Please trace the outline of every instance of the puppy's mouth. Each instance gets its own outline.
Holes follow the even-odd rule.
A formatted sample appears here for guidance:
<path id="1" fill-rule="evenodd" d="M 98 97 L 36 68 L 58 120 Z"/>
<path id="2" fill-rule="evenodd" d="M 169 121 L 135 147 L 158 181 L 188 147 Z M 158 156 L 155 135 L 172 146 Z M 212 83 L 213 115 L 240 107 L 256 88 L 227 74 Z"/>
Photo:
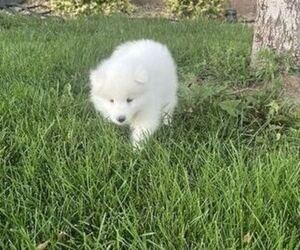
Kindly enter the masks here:
<path id="1" fill-rule="evenodd" d="M 119 126 L 124 126 L 128 125 L 128 124 L 127 120 L 123 122 L 120 122 L 116 120 L 112 119 L 111 120 L 112 122 Z"/>
<path id="2" fill-rule="evenodd" d="M 119 126 L 126 126 L 128 124 L 125 122 L 121 123 L 119 122 L 113 122 Z"/>

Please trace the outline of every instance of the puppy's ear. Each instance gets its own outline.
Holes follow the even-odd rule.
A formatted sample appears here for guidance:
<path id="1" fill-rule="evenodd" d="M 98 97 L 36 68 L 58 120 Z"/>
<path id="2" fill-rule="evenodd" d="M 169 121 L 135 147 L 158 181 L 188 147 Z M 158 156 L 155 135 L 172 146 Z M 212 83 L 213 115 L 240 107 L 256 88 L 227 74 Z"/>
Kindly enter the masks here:
<path id="1" fill-rule="evenodd" d="M 102 87 L 105 80 L 105 75 L 104 71 L 99 68 L 96 69 L 91 71 L 90 72 L 89 78 L 90 80 L 90 85 L 93 90 L 98 91 L 99 91 L 101 87 Z"/>
<path id="2" fill-rule="evenodd" d="M 147 82 L 148 80 L 148 74 L 146 70 L 140 67 L 135 71 L 135 81 L 141 84 L 143 84 Z"/>

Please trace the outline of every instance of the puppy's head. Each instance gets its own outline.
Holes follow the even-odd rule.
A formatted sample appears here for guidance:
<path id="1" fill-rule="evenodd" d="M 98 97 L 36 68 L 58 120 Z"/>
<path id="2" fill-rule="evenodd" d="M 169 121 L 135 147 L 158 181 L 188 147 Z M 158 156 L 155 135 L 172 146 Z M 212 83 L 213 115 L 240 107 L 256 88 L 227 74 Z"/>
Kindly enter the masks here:
<path id="1" fill-rule="evenodd" d="M 91 71 L 90 75 L 91 91 L 91 99 L 97 110 L 101 112 L 104 117 L 119 125 L 129 124 L 138 112 L 140 111 L 144 104 L 145 100 L 145 86 L 148 80 L 148 74 L 141 66 L 133 69 L 125 65 L 110 65 L 108 64 Z"/>

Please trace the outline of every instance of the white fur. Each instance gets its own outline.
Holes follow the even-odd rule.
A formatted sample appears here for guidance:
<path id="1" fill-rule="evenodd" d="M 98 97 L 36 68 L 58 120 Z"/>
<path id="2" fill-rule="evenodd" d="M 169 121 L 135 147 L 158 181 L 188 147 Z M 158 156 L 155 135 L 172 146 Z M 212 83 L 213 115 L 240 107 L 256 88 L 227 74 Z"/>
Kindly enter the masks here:
<path id="1" fill-rule="evenodd" d="M 129 124 L 132 132 L 131 137 L 133 145 L 137 146 L 157 130 L 162 120 L 165 124 L 169 123 L 175 107 L 177 103 L 177 79 L 176 66 L 172 57 L 167 47 L 157 42 L 150 40 L 139 40 L 125 43 L 118 47 L 109 58 L 101 62 L 99 66 L 90 72 L 91 92 L 91 99 L 96 109 L 101 112 L 104 117 L 119 125 Z M 122 116 L 127 118 L 123 123 L 117 120 Z"/>

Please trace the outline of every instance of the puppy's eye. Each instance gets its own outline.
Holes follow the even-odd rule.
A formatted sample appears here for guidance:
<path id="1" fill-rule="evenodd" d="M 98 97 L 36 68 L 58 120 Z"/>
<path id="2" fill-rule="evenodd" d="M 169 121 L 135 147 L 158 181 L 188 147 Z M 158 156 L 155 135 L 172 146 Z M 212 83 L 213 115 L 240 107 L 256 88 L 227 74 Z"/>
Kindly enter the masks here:
<path id="1" fill-rule="evenodd" d="M 126 102 L 127 100 L 127 103 L 130 103 L 134 100 L 130 98 L 127 98 Z"/>
<path id="2" fill-rule="evenodd" d="M 114 99 L 112 99 L 108 100 L 112 103 L 114 103 Z"/>

